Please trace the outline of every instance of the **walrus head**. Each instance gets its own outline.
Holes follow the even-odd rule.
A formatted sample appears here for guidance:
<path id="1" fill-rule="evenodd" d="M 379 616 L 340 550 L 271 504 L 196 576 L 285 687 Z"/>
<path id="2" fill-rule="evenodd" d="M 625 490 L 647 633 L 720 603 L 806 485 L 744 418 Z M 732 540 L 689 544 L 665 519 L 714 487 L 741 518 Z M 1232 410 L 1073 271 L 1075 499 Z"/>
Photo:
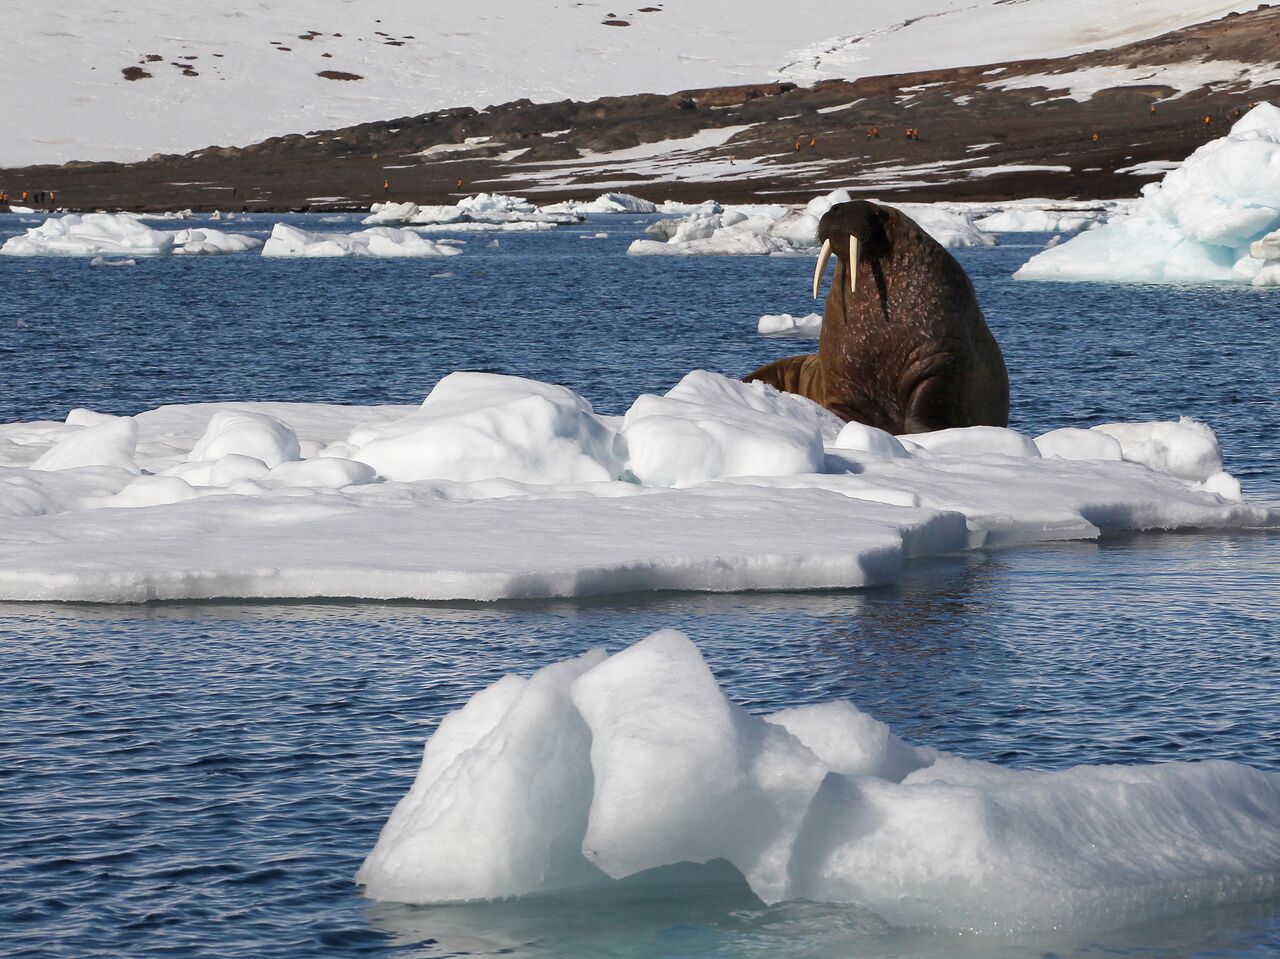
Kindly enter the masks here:
<path id="1" fill-rule="evenodd" d="M 881 238 L 884 232 L 875 206 L 863 199 L 833 205 L 822 218 L 819 224 L 817 236 L 822 243 L 813 279 L 813 297 L 817 299 L 822 275 L 832 254 L 845 263 L 847 273 L 850 279 L 850 292 L 856 291 L 856 274 L 860 255 L 867 250 L 868 245 Z"/>

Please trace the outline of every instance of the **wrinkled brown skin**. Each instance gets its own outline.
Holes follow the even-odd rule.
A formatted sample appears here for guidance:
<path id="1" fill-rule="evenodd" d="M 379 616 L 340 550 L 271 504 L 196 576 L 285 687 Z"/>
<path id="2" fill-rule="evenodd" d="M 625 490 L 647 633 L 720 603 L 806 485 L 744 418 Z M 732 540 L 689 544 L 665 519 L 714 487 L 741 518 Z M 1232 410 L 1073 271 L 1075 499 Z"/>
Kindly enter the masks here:
<path id="1" fill-rule="evenodd" d="M 785 358 L 766 365 L 744 378 L 808 397 L 847 421 L 854 420 L 898 435 L 977 425 L 1008 426 L 1009 381 L 1002 354 L 980 311 L 971 282 L 958 262 L 910 218 L 894 209 L 859 200 L 832 207 L 819 223 L 818 242 L 830 239 L 838 262 L 826 302 L 818 353 Z M 849 292 L 849 235 L 857 235 L 860 245 L 856 292 Z"/>

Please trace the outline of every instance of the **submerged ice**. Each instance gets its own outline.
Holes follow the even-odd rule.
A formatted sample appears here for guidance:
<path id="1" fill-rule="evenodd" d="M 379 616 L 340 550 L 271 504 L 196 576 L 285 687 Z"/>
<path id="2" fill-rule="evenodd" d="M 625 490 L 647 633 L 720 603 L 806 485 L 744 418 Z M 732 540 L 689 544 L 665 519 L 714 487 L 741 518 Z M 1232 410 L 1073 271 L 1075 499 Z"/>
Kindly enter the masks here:
<path id="1" fill-rule="evenodd" d="M 680 862 L 728 861 L 766 903 L 801 898 L 863 905 L 894 925 L 995 932 L 1054 927 L 1107 928 L 1220 903 L 1266 898 L 1280 890 L 1280 776 L 1227 762 L 1079 767 L 1056 771 L 1013 769 L 908 744 L 848 702 L 829 702 L 757 717 L 729 701 L 688 637 L 668 629 L 608 657 L 601 649 L 544 668 L 528 678 L 506 676 L 445 717 L 426 745 L 417 779 L 395 808 L 357 877 L 373 899 L 420 903 L 487 899 L 585 888 Z"/>

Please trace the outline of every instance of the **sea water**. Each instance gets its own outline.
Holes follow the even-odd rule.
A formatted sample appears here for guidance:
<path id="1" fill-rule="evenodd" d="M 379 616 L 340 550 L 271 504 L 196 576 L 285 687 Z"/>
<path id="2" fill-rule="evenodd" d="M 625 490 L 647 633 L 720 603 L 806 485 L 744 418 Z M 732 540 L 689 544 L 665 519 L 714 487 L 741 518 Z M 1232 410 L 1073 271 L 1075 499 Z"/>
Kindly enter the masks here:
<path id="1" fill-rule="evenodd" d="M 901 584 L 871 591 L 712 596 L 667 594 L 521 604 L 218 604 L 127 607 L 0 604 L 0 955 L 254 957 L 509 954 L 531 956 L 809 956 L 1274 955 L 1280 940 L 1280 902 L 1213 910 L 1117 931 L 978 938 L 891 929 L 867 911 L 812 902 L 763 907 L 731 872 L 588 895 L 467 906 L 409 907 L 366 901 L 351 878 L 417 768 L 422 743 L 444 713 L 505 672 L 525 673 L 596 644 L 616 649 L 666 625 L 688 631 L 731 696 L 756 712 L 847 697 L 912 742 L 1025 768 L 1219 757 L 1280 770 L 1280 540 L 1267 534 L 1162 534 L 977 553 L 912 564 Z M 83 260 L 0 258 L 0 421 L 61 417 L 75 405 L 124 414 L 174 401 L 273 399 L 418 403 L 439 376 L 454 369 L 487 369 L 565 383 L 608 412 L 620 412 L 639 391 L 665 389 L 693 366 L 737 374 L 809 344 L 760 339 L 753 330 L 760 313 L 807 312 L 811 258 L 626 258 L 645 221 L 622 215 L 539 235 L 467 236 L 466 256 L 415 261 L 268 261 L 255 256 L 154 259 L 108 271 Z M 1226 463 L 1252 499 L 1280 501 L 1280 392 L 1274 387 L 1280 294 L 1241 288 L 1023 284 L 1007 278 L 1045 239 L 1018 237 L 992 249 L 958 251 L 1010 365 L 1014 427 L 1033 433 L 1058 426 L 1196 415 L 1218 430 Z M 220 228 L 266 233 L 275 217 L 217 223 Z M 312 230 L 355 226 L 290 216 Z M 22 226 L 0 217 L 0 240 Z"/>

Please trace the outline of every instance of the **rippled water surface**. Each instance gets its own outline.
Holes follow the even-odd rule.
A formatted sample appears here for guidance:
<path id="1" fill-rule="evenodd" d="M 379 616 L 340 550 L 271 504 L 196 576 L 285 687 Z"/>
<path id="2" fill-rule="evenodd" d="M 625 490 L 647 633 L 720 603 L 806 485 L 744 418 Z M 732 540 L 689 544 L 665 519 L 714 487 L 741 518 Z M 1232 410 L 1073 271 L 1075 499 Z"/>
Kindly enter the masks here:
<path id="1" fill-rule="evenodd" d="M 130 607 L 0 605 L 0 956 L 198 957 L 429 956 L 505 952 L 528 956 L 1270 956 L 1280 948 L 1280 902 L 1216 910 L 1107 933 L 977 938 L 892 931 L 867 912 L 803 902 L 765 908 L 730 874 L 714 885 L 642 887 L 589 896 L 462 907 L 410 908 L 365 901 L 351 877 L 416 770 L 423 740 L 444 713 L 505 672 L 526 672 L 597 644 L 617 648 L 665 625 L 689 631 L 732 696 L 755 711 L 847 697 L 913 741 L 1020 767 L 1220 757 L 1280 770 L 1280 538 L 1263 534 L 1135 536 L 976 554 L 915 564 L 895 588 L 814 594 L 664 595 L 501 605 L 271 604 Z M 133 268 L 91 268 L 86 261 L 0 259 L 0 421 L 63 416 L 73 405 L 125 413 L 165 403 L 228 398 L 418 403 L 437 377 L 455 368 L 493 369 L 563 382 L 617 413 L 640 391 L 664 388 L 695 365 L 738 374 L 807 343 L 759 340 L 753 326 L 760 312 L 805 312 L 810 259 L 628 259 L 621 254 L 641 224 L 623 216 L 543 236 L 468 237 L 467 254 L 444 261 L 264 261 L 254 257 L 148 260 Z M 1034 249 L 1013 240 L 997 250 L 959 251 L 1012 369 L 1015 427 L 1034 432 L 1055 426 L 1192 414 L 1211 422 L 1251 497 L 1280 501 L 1280 396 L 1272 382 L 1280 355 L 1280 295 L 1218 287 L 1169 288 L 1014 284 L 1006 278 Z M 604 228 L 609 240 L 578 239 Z"/>

